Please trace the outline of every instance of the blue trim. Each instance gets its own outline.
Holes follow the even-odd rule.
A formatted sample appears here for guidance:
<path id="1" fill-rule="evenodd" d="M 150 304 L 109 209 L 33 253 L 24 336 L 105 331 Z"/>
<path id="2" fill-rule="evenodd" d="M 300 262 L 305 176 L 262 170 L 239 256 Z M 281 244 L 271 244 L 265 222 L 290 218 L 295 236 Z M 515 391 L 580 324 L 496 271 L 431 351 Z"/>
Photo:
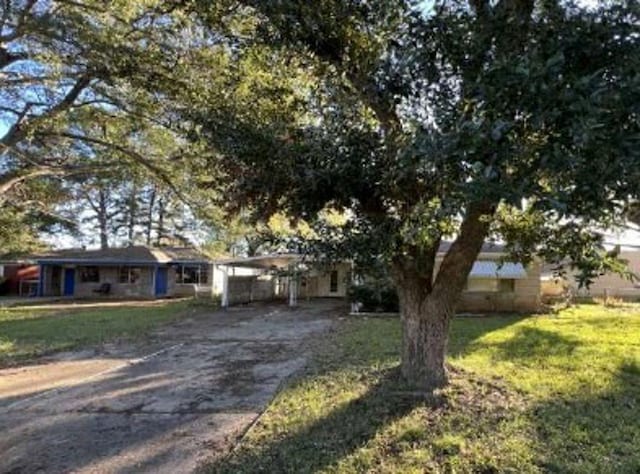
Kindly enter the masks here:
<path id="1" fill-rule="evenodd" d="M 37 296 L 41 297 L 44 296 L 44 273 L 46 266 L 46 265 L 39 264 L 39 278 L 37 292 Z"/>
<path id="2" fill-rule="evenodd" d="M 128 265 L 149 266 L 153 267 L 160 266 L 168 266 L 174 264 L 179 264 L 183 265 L 188 264 L 195 264 L 199 265 L 204 264 L 213 264 L 213 262 L 207 261 L 179 261 L 175 260 L 167 262 L 134 261 L 130 260 L 114 261 L 98 261 L 78 259 L 68 259 L 64 260 L 37 260 L 36 263 L 40 265 L 46 264 L 51 265 L 76 264 L 88 266 L 109 266 Z"/>
<path id="3" fill-rule="evenodd" d="M 166 296 L 168 289 L 168 268 L 159 266 L 155 268 L 155 283 L 154 294 L 156 297 L 161 296 Z"/>
<path id="4" fill-rule="evenodd" d="M 74 268 L 64 268 L 63 275 L 63 296 L 75 296 L 75 291 L 76 269 Z"/>
<path id="5" fill-rule="evenodd" d="M 134 265 L 143 266 L 169 265 L 169 262 L 160 264 L 152 262 L 146 261 L 120 261 L 106 262 L 102 261 L 96 262 L 97 261 L 79 260 L 39 260 L 38 264 L 56 265 L 73 264 L 81 265 L 86 266 L 121 266 L 125 265 L 130 266 Z"/>

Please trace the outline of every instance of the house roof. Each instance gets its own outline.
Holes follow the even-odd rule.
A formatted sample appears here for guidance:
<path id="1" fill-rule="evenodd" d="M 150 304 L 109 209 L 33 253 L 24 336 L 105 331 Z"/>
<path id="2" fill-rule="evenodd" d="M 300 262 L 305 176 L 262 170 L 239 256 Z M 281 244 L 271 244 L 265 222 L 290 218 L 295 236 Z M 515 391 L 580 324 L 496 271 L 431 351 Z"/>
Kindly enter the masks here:
<path id="1" fill-rule="evenodd" d="M 172 263 L 185 263 L 189 262 L 200 263 L 210 262 L 207 257 L 195 249 L 191 248 L 166 247 L 158 248 L 143 246 L 132 246 L 128 247 L 92 250 L 78 249 L 66 249 L 54 251 L 34 257 L 37 262 L 80 263 L 103 264 L 149 264 Z"/>

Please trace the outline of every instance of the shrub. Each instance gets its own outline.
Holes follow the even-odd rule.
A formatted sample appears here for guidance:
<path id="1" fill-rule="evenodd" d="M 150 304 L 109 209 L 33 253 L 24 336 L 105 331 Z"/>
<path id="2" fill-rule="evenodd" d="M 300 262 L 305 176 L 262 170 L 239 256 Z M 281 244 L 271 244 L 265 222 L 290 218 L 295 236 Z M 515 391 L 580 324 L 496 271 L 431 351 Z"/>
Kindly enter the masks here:
<path id="1" fill-rule="evenodd" d="M 363 306 L 360 308 L 364 311 L 375 311 L 379 305 L 379 298 L 376 291 L 372 286 L 364 285 L 355 285 L 350 288 L 349 293 L 350 302 L 359 303 Z"/>
<path id="2" fill-rule="evenodd" d="M 349 295 L 351 303 L 361 303 L 361 311 L 370 312 L 375 312 L 379 311 L 388 312 L 397 312 L 399 309 L 398 297 L 395 289 L 387 283 L 373 282 L 363 284 L 355 285 L 350 288 Z"/>
<path id="3" fill-rule="evenodd" d="M 389 286 L 384 288 L 380 292 L 380 304 L 383 311 L 388 312 L 399 312 L 399 301 L 397 292 L 395 288 Z"/>

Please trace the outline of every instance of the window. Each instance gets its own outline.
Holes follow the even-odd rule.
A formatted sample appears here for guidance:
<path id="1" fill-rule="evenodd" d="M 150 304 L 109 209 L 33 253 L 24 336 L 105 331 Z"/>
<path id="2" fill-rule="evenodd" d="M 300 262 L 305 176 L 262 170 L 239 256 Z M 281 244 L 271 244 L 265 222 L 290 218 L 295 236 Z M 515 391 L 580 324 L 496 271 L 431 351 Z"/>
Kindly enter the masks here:
<path id="1" fill-rule="evenodd" d="M 176 267 L 176 284 L 198 284 L 202 285 L 208 283 L 208 265 L 180 265 Z"/>
<path id="2" fill-rule="evenodd" d="M 499 280 L 499 291 L 503 293 L 511 293 L 515 291 L 515 280 L 513 279 L 503 279 Z"/>
<path id="3" fill-rule="evenodd" d="M 466 291 L 475 292 L 498 292 L 498 279 L 492 278 L 472 278 L 467 280 Z"/>
<path id="4" fill-rule="evenodd" d="M 77 268 L 80 275 L 80 281 L 84 283 L 91 282 L 100 282 L 99 269 L 97 266 L 81 266 Z"/>
<path id="5" fill-rule="evenodd" d="M 338 271 L 335 270 L 331 272 L 330 277 L 330 292 L 335 294 L 338 290 Z"/>
<path id="6" fill-rule="evenodd" d="M 128 284 L 135 284 L 140 280 L 142 271 L 140 267 L 134 267 L 124 266 L 119 268 L 119 280 L 118 278 L 119 283 Z"/>
<path id="7" fill-rule="evenodd" d="M 515 280 L 511 279 L 485 278 L 472 278 L 467 280 L 465 290 L 471 292 L 480 292 L 507 293 L 515 291 Z"/>

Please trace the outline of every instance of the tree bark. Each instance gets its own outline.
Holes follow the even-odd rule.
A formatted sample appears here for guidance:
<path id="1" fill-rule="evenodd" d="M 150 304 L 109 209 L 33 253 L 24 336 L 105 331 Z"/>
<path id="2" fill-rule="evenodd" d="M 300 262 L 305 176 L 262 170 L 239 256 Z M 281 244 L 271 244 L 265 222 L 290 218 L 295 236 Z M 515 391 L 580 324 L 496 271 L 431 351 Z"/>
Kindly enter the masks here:
<path id="1" fill-rule="evenodd" d="M 108 212 L 108 206 L 106 193 L 104 189 L 100 188 L 98 191 L 98 218 L 101 249 L 109 249 L 109 232 L 108 225 L 109 221 Z"/>
<path id="2" fill-rule="evenodd" d="M 158 200 L 158 214 L 157 227 L 156 246 L 159 247 L 162 245 L 162 241 L 165 235 L 164 216 L 165 218 L 165 203 L 162 195 Z"/>
<path id="3" fill-rule="evenodd" d="M 428 393 L 447 384 L 447 376 L 445 361 L 450 321 L 454 315 L 456 304 L 462 292 L 474 262 L 480 252 L 489 228 L 489 221 L 485 216 L 493 214 L 495 208 L 489 203 L 476 203 L 469 207 L 458 236 L 443 259 L 434 282 L 432 275 L 435 264 L 438 242 L 422 253 L 432 257 L 418 266 L 415 262 L 415 256 L 406 256 L 398 260 L 394 266 L 394 276 L 398 291 L 403 332 L 401 356 L 401 371 L 406 380 L 415 387 Z M 427 271 L 419 271 L 425 266 Z"/>
<path id="4" fill-rule="evenodd" d="M 135 242 L 135 230 L 138 214 L 137 197 L 138 188 L 136 183 L 134 182 L 131 189 L 128 202 L 128 212 L 127 233 L 128 245 L 132 246 Z"/>
<path id="5" fill-rule="evenodd" d="M 435 298 L 430 290 L 431 283 L 429 279 L 416 273 L 412 268 L 411 262 L 405 262 L 397 272 L 396 277 L 401 314 L 402 330 L 401 371 L 405 379 L 417 388 L 428 392 L 436 388 L 446 385 L 447 377 L 444 362 L 448 336 L 449 321 L 452 315 L 451 307 L 443 300 Z"/>
<path id="6" fill-rule="evenodd" d="M 155 206 L 156 196 L 156 187 L 157 186 L 153 185 L 150 196 L 147 211 L 146 242 L 147 246 L 151 246 L 152 242 L 153 227 L 154 219 Z"/>

